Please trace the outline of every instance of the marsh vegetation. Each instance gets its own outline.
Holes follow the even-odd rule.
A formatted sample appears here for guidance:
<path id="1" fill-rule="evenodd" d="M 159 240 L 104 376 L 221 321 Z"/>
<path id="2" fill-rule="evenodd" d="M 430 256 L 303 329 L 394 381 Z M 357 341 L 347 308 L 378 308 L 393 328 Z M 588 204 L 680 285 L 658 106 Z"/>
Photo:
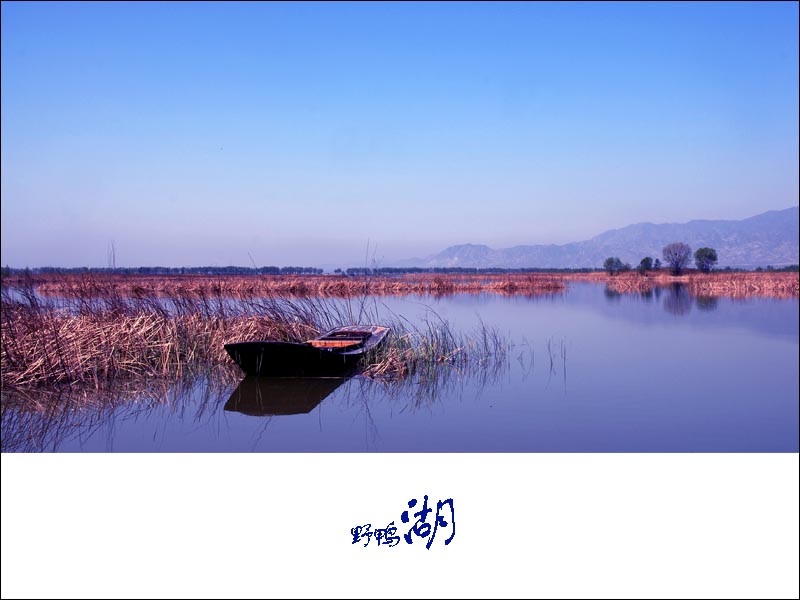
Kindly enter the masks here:
<path id="1" fill-rule="evenodd" d="M 157 296 L 139 294 L 131 296 L 119 290 L 116 281 L 78 280 L 60 297 L 42 296 L 30 285 L 2 291 L 2 333 L 1 357 L 3 386 L 77 384 L 101 387 L 106 381 L 118 378 L 188 376 L 214 367 L 234 368 L 223 347 L 231 341 L 262 340 L 301 342 L 315 337 L 331 328 L 354 323 L 380 323 L 392 327 L 388 342 L 365 360 L 364 371 L 370 377 L 396 380 L 435 370 L 444 365 L 462 368 L 502 357 L 509 342 L 495 330 L 484 326 L 473 332 L 458 332 L 433 312 L 428 319 L 413 324 L 399 315 L 378 314 L 378 302 L 365 296 L 337 303 L 320 298 L 297 298 L 272 295 L 263 298 L 243 293 L 232 298 L 220 293 L 208 295 L 203 287 L 191 290 L 168 287 Z"/>

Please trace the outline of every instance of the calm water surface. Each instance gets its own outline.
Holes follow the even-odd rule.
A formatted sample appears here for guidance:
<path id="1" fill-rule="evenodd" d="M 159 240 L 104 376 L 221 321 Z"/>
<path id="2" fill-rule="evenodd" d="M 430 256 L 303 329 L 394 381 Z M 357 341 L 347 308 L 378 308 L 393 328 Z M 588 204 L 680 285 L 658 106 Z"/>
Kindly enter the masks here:
<path id="1" fill-rule="evenodd" d="M 505 359 L 465 373 L 445 370 L 433 381 L 387 384 L 359 378 L 331 381 L 214 381 L 200 377 L 153 392 L 128 392 L 93 403 L 60 402 L 45 410 L 30 410 L 34 397 L 21 399 L 4 392 L 2 432 L 4 451 L 123 452 L 649 452 L 798 452 L 798 300 L 755 299 L 695 299 L 679 288 L 667 288 L 644 295 L 614 294 L 595 284 L 572 284 L 566 294 L 542 298 L 466 295 L 443 298 L 399 297 L 373 299 L 379 311 L 414 320 L 444 318 L 457 330 L 469 332 L 483 323 L 504 333 L 514 344 Z"/>

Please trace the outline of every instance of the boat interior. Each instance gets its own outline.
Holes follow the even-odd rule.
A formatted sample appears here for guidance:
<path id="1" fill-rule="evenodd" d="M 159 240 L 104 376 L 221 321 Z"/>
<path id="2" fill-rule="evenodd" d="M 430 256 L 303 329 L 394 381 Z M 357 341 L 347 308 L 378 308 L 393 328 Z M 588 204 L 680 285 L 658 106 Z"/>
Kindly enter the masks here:
<path id="1" fill-rule="evenodd" d="M 308 340 L 308 343 L 317 348 L 356 348 L 362 346 L 369 337 L 374 334 L 372 330 L 346 330 L 344 331 L 335 331 L 316 339 Z"/>

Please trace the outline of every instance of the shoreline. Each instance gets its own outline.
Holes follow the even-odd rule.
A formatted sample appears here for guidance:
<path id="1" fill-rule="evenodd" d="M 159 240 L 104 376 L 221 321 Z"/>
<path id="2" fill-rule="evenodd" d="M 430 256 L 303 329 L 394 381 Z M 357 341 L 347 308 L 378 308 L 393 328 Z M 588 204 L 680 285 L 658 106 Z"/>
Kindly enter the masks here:
<path id="1" fill-rule="evenodd" d="M 458 293 L 484 293 L 541 295 L 563 293 L 570 282 L 587 282 L 605 284 L 615 292 L 639 292 L 677 284 L 685 285 L 693 295 L 742 297 L 751 295 L 790 298 L 800 296 L 800 273 L 767 271 L 755 272 L 735 272 L 719 271 L 704 273 L 692 270 L 676 276 L 663 269 L 642 274 L 634 270 L 611 275 L 605 272 L 569 273 L 447 274 L 415 274 L 360 276 L 320 275 L 124 275 L 103 273 L 36 275 L 27 278 L 18 276 L 3 278 L 3 284 L 12 287 L 31 286 L 42 297 L 159 297 L 198 298 L 219 297 L 246 298 L 280 296 L 297 297 L 354 297 L 366 295 L 404 295 L 415 294 L 446 295 Z"/>

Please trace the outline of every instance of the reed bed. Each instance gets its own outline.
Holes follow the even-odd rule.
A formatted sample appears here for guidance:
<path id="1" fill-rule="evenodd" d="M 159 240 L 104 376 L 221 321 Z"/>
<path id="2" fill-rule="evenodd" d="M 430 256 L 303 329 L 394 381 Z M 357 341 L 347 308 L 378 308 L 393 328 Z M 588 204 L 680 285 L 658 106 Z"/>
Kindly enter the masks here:
<path id="1" fill-rule="evenodd" d="M 693 295 L 740 297 L 755 296 L 790 298 L 800 296 L 800 275 L 792 272 L 724 272 L 700 273 L 692 270 L 676 277 L 666 269 L 642 274 L 632 271 L 612 276 L 604 272 L 552 274 L 542 273 L 520 273 L 497 275 L 431 274 L 361 277 L 303 275 L 202 276 L 198 275 L 172 276 L 94 275 L 37 275 L 30 282 L 40 296 L 68 298 L 107 297 L 142 298 L 179 298 L 198 299 L 221 298 L 251 299 L 277 296 L 296 298 L 355 298 L 364 296 L 417 295 L 443 296 L 460 293 L 487 293 L 537 296 L 563 293 L 570 281 L 604 283 L 614 290 L 622 292 L 644 291 L 677 283 L 685 284 Z M 22 278 L 9 278 L 6 283 L 12 285 L 22 285 Z"/>
<path id="2" fill-rule="evenodd" d="M 425 381 L 432 381 L 442 373 L 439 367 L 444 364 L 462 371 L 475 367 L 496 369 L 505 361 L 510 344 L 507 338 L 497 330 L 489 328 L 482 324 L 477 330 L 467 333 L 455 333 L 446 322 L 438 319 L 433 321 L 426 321 L 422 326 L 409 329 L 395 323 L 392 339 L 372 356 L 368 358 L 363 374 L 368 377 L 394 381 L 406 379 L 410 376 Z"/>
<path id="3" fill-rule="evenodd" d="M 431 374 L 439 365 L 460 366 L 488 359 L 489 354 L 502 354 L 505 340 L 489 328 L 470 336 L 455 334 L 447 323 L 438 318 L 417 327 L 396 316 L 378 318 L 376 305 L 370 305 L 365 298 L 358 302 L 346 302 L 338 306 L 323 299 L 268 298 L 231 301 L 221 297 L 177 295 L 159 299 L 148 297 L 130 298 L 111 290 L 97 296 L 91 288 L 73 291 L 68 298 L 42 299 L 29 287 L 12 294 L 3 289 L 0 317 L 2 324 L 2 342 L 0 346 L 0 365 L 3 386 L 68 385 L 87 385 L 99 388 L 112 379 L 183 377 L 211 368 L 233 364 L 223 349 L 226 342 L 248 340 L 305 341 L 337 325 L 357 323 L 383 323 L 392 327 L 392 333 L 380 353 L 370 357 L 365 373 L 370 377 L 395 380 L 422 373 Z"/>
<path id="4" fill-rule="evenodd" d="M 368 295 L 404 295 L 415 294 L 439 296 L 458 293 L 537 294 L 561 293 L 565 288 L 563 277 L 545 274 L 469 275 L 415 275 L 360 277 L 299 275 L 295 276 L 266 275 L 238 276 L 167 276 L 99 275 L 86 274 L 80 275 L 37 276 L 31 281 L 41 296 L 69 297 L 100 296 L 109 294 L 135 298 L 148 297 L 212 297 L 251 298 L 276 296 L 293 297 L 323 297 L 350 298 Z M 12 285 L 20 285 L 24 282 L 19 278 L 7 281 Z"/>
<path id="5" fill-rule="evenodd" d="M 603 273 L 577 274 L 568 278 L 574 281 L 588 281 L 605 283 L 609 290 L 622 293 L 631 292 L 646 292 L 658 287 L 665 287 L 677 284 L 683 285 L 691 296 L 744 298 L 749 297 L 797 298 L 800 293 L 800 277 L 798 273 L 782 272 L 777 273 L 761 272 L 730 273 L 724 272 L 702 273 L 692 272 L 677 276 L 661 271 L 641 275 L 637 272 L 627 272 L 613 276 Z"/>

